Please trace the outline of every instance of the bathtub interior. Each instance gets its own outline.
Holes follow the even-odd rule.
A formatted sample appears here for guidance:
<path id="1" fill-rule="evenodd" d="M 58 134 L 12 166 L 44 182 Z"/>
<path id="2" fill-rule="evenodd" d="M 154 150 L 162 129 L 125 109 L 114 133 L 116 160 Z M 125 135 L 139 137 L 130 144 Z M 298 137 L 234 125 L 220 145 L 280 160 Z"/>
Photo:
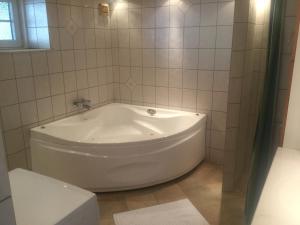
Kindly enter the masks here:
<path id="1" fill-rule="evenodd" d="M 123 104 L 114 103 L 108 105 L 54 122 L 38 127 L 32 129 L 33 133 L 38 133 L 55 137 L 61 139 L 83 143 L 115 143 L 132 142 L 148 140 L 170 136 L 181 132 L 193 126 L 203 119 L 204 115 L 181 111 L 156 108 L 155 107 L 156 113 L 153 117 L 147 113 L 148 107 L 127 105 Z"/>

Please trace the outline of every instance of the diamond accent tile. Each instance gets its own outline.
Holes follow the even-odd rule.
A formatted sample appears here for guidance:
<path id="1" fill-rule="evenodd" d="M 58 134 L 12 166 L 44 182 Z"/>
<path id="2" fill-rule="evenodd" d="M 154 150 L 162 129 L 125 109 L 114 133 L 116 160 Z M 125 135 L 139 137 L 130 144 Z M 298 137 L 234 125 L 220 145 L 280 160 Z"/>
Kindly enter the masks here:
<path id="1" fill-rule="evenodd" d="M 179 1 L 177 4 L 177 7 L 185 14 L 189 9 L 192 5 L 192 3 L 188 0 L 181 0 L 183 1 Z"/>
<path id="2" fill-rule="evenodd" d="M 66 24 L 66 28 L 67 32 L 71 34 L 72 35 L 74 35 L 78 29 L 78 25 L 71 19 L 69 19 Z"/>
<path id="3" fill-rule="evenodd" d="M 133 90 L 136 86 L 137 85 L 131 77 L 127 80 L 126 85 L 130 90 Z"/>

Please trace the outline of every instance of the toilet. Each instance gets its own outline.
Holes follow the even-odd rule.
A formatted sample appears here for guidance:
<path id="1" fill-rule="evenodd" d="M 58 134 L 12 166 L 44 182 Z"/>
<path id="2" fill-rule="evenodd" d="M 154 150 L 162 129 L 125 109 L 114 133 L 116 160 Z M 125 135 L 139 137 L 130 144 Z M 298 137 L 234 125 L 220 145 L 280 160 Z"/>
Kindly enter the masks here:
<path id="1" fill-rule="evenodd" d="M 99 211 L 97 202 L 97 198 L 95 194 L 64 182 L 29 171 L 22 169 L 16 169 L 9 172 L 11 191 L 15 213 L 16 221 L 16 225 L 99 225 Z"/>

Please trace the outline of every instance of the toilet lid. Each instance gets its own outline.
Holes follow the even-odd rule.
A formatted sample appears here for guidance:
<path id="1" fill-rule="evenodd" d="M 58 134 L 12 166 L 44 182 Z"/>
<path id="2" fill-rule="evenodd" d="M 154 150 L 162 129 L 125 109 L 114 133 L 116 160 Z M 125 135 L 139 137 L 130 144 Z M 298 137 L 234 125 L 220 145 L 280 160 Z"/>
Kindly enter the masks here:
<path id="1" fill-rule="evenodd" d="M 95 194 L 64 182 L 29 171 L 22 169 L 16 169 L 9 172 L 10 184 L 17 225 L 51 225 L 58 224 L 67 216 L 93 198 L 95 198 Z"/>

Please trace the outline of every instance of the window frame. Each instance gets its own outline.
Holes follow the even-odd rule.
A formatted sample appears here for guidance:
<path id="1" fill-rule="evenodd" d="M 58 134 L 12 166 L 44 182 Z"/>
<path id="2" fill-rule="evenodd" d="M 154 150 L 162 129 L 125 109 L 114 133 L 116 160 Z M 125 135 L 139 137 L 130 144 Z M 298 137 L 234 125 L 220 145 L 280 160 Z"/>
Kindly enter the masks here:
<path id="1" fill-rule="evenodd" d="M 11 27 L 13 30 L 14 40 L 0 40 L 0 48 L 17 48 L 22 47 L 23 44 L 22 39 L 21 27 L 20 18 L 21 14 L 20 13 L 19 6 L 16 0 L 1 0 L 1 2 L 9 2 L 7 3 L 11 4 L 11 11 L 12 17 L 10 20 Z"/>

